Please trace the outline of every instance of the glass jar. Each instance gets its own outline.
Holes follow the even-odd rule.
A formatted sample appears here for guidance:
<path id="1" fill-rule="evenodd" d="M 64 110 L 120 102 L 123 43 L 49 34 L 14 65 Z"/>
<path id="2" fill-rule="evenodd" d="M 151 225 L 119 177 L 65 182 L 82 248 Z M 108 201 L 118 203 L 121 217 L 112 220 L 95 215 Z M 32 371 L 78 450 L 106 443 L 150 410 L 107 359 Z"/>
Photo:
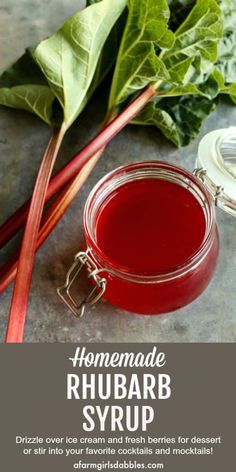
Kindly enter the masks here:
<path id="1" fill-rule="evenodd" d="M 103 297 L 113 304 L 128 311 L 143 314 L 158 314 L 172 311 L 189 303 L 202 292 L 210 280 L 216 264 L 218 249 L 218 235 L 215 220 L 215 213 L 212 199 L 200 181 L 194 176 L 181 168 L 161 162 L 144 162 L 122 167 L 105 176 L 93 189 L 88 198 L 84 212 L 84 226 L 87 249 L 85 253 L 78 253 L 78 262 L 87 265 L 94 281 L 98 286 L 94 293 L 99 294 L 104 290 Z M 182 265 L 173 268 L 167 271 L 158 271 L 144 274 L 140 272 L 116 263 L 101 250 L 96 240 L 96 223 L 99 212 L 104 203 L 114 191 L 118 191 L 124 184 L 151 178 L 169 180 L 188 189 L 200 203 L 204 212 L 206 228 L 204 240 L 196 252 Z M 140 251 L 145 251 L 140 241 Z"/>
<path id="2" fill-rule="evenodd" d="M 87 200 L 84 211 L 85 251 L 77 253 L 74 263 L 68 272 L 65 285 L 58 290 L 59 295 L 70 309 L 77 316 L 83 316 L 87 304 L 93 305 L 101 298 L 123 309 L 138 314 L 157 315 L 176 310 L 188 304 L 200 295 L 210 282 L 216 266 L 219 249 L 219 239 L 215 215 L 215 203 L 219 203 L 232 213 L 236 210 L 232 198 L 225 194 L 223 186 L 211 179 L 212 172 L 207 173 L 207 155 L 212 153 L 212 145 L 215 152 L 214 156 L 218 167 L 220 162 L 225 172 L 225 166 L 229 167 L 228 150 L 227 145 L 226 160 L 219 161 L 219 155 L 224 147 L 226 139 L 224 132 L 222 137 L 222 130 L 218 130 L 218 134 L 205 137 L 199 146 L 198 167 L 193 174 L 180 167 L 162 162 L 152 161 L 137 163 L 123 166 L 113 171 L 100 180 L 92 190 Z M 181 261 L 176 262 L 175 252 L 175 234 L 171 235 L 173 247 L 173 264 L 170 260 L 169 266 L 160 268 L 158 263 L 150 268 L 150 262 L 145 268 L 145 254 L 149 251 L 144 247 L 138 233 L 133 244 L 138 248 L 136 255 L 134 250 L 133 265 L 126 263 L 125 254 L 121 264 L 104 249 L 98 239 L 98 222 L 104 208 L 114 196 L 117 196 L 122 189 L 132 188 L 131 184 L 140 185 L 144 182 L 150 187 L 154 182 L 169 184 L 175 189 L 182 189 L 187 197 L 191 195 L 191 199 L 199 206 L 204 217 L 204 234 L 199 244 Z M 71 289 L 84 267 L 87 271 L 88 276 L 92 283 L 91 291 L 85 299 L 80 302 L 71 294 Z M 189 237 L 190 241 L 198 230 L 197 223 Z M 171 205 L 175 206 L 175 199 L 170 190 Z M 183 200 L 183 212 L 190 203 Z M 153 210 L 153 218 L 159 218 Z M 165 213 L 165 203 L 161 210 Z M 117 238 L 119 243 L 119 234 L 114 233 Z M 142 260 L 142 267 L 138 264 Z M 203 160 L 205 168 L 202 167 Z"/>

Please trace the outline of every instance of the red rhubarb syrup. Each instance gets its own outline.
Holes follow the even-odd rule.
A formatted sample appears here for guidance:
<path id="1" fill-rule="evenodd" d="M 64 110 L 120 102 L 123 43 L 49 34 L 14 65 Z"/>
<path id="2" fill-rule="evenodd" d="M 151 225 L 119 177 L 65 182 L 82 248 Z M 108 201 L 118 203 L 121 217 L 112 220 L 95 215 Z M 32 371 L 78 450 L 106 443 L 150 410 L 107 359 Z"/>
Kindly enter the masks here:
<path id="1" fill-rule="evenodd" d="M 168 168 L 172 173 L 175 166 L 167 166 L 166 177 L 160 176 L 156 172 L 153 178 L 149 168 L 148 177 L 145 177 L 145 172 L 118 185 L 114 185 L 112 190 L 107 192 L 98 209 L 94 223 L 94 238 L 98 252 L 98 257 L 101 265 L 109 270 L 104 274 L 108 281 L 104 298 L 116 305 L 129 311 L 142 314 L 159 314 L 174 310 L 189 303 L 201 293 L 207 285 L 215 268 L 218 250 L 218 235 L 214 221 L 209 224 L 212 207 L 209 212 L 207 197 L 196 188 L 191 191 L 190 186 L 195 186 L 195 182 L 186 181 L 186 174 L 179 179 L 168 178 Z M 110 184 L 108 180 L 105 186 Z"/>
<path id="2" fill-rule="evenodd" d="M 133 273 L 138 272 L 146 274 L 169 270 L 182 264 L 197 251 L 204 239 L 206 227 L 205 216 L 199 203 L 196 199 L 187 189 L 169 181 L 154 179 L 144 179 L 125 184 L 113 192 L 104 203 L 97 220 L 96 231 L 97 244 L 104 253 L 114 262 L 125 267 Z"/>

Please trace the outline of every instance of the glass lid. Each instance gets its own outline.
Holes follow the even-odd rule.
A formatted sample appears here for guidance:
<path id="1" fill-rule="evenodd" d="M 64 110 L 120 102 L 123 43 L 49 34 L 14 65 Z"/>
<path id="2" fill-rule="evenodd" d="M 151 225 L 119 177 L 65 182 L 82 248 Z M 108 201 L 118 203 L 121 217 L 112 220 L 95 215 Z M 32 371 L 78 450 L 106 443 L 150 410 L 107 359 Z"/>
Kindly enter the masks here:
<path id="1" fill-rule="evenodd" d="M 200 142 L 198 150 L 198 155 L 196 163 L 196 168 L 194 172 L 203 182 L 207 189 L 215 200 L 216 205 L 232 215 L 236 217 L 236 127 L 228 127 L 230 128 L 215 130 L 207 134 L 206 134 Z"/>

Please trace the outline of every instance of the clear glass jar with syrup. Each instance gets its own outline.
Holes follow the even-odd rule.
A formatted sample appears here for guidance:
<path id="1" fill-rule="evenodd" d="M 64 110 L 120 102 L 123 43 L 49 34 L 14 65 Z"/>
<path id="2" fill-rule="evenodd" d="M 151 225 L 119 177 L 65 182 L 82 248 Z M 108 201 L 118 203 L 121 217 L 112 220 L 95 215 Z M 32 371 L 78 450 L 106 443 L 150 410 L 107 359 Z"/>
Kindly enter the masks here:
<path id="1" fill-rule="evenodd" d="M 219 239 L 215 214 L 215 204 L 232 214 L 236 214 L 236 145 L 236 127 L 225 130 L 216 130 L 205 136 L 200 143 L 196 170 L 191 173 L 180 167 L 163 162 L 149 161 L 125 165 L 106 175 L 92 190 L 87 200 L 84 211 L 84 227 L 86 246 L 85 250 L 76 254 L 74 263 L 68 272 L 65 285 L 57 290 L 60 296 L 73 313 L 77 316 L 83 316 L 87 304 L 95 304 L 101 297 L 122 309 L 139 314 L 161 314 L 173 311 L 188 304 L 201 294 L 211 280 L 216 266 L 219 249 Z M 86 268 L 91 284 L 91 290 L 84 300 L 79 301 L 72 295 L 71 290 L 84 267 Z"/>

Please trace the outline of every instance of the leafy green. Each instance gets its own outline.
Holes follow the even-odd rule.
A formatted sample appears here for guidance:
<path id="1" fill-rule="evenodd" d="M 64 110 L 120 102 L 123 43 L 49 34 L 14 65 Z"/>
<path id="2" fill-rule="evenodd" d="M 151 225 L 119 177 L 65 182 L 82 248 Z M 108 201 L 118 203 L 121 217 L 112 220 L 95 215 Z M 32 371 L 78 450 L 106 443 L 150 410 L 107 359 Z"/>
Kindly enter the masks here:
<path id="1" fill-rule="evenodd" d="M 93 93 L 116 61 L 110 94 L 108 112 L 117 108 L 126 101 L 132 101 L 139 91 L 153 83 L 158 85 L 158 97 L 135 119 L 134 124 L 156 125 L 171 140 L 178 145 L 186 144 L 198 132 L 201 122 L 214 107 L 218 93 L 228 94 L 236 104 L 236 5 L 234 0 L 134 0 L 113 0 L 112 5 L 110 0 L 87 0 L 88 7 L 67 20 L 58 32 L 44 41 L 34 50 L 29 50 L 9 69 L 0 78 L 0 104 L 17 108 L 22 108 L 35 113 L 49 124 L 64 121 L 67 129 L 80 113 Z"/>
<path id="2" fill-rule="evenodd" d="M 164 80 L 168 78 L 168 73 L 162 61 L 156 53 L 156 48 L 167 48 L 172 46 L 174 39 L 174 35 L 168 28 L 167 24 L 169 16 L 169 9 L 166 0 L 139 0 L 128 0 L 129 13 L 120 48 L 116 63 L 110 95 L 109 104 L 109 109 L 112 109 L 126 100 L 131 95 L 137 92 L 152 82 L 160 80 Z"/>
<path id="3" fill-rule="evenodd" d="M 203 97 L 189 96 L 184 96 L 179 98 L 167 99 L 161 101 L 157 99 L 148 105 L 140 115 L 134 120 L 133 124 L 150 125 L 155 126 L 171 141 L 177 146 L 183 146 L 187 144 L 198 135 L 203 121 L 216 106 L 215 103 Z"/>
<path id="4" fill-rule="evenodd" d="M 217 66 L 224 78 L 226 84 L 231 84 L 236 82 L 236 4 L 234 0 L 225 0 L 220 2 L 224 15 L 224 34 L 219 46 L 219 56 L 217 62 Z"/>
<path id="5" fill-rule="evenodd" d="M 0 79 L 0 104 L 15 108 L 23 109 L 37 114 L 38 116 L 49 124 L 56 124 L 60 125 L 63 120 L 63 111 L 61 106 L 49 86 L 45 76 L 33 57 L 34 49 L 29 47 L 16 63 L 3 73 Z M 99 57 L 98 64 L 91 84 L 86 95 L 81 103 L 80 109 L 82 110 L 96 89 L 105 77 L 115 61 L 124 25 L 124 19 L 122 14 L 115 24 L 106 40 L 105 44 Z M 97 2 L 88 2 L 92 4 Z"/>
<path id="6" fill-rule="evenodd" d="M 55 97 L 49 87 L 45 78 L 40 69 L 34 61 L 32 55 L 32 49 L 27 49 L 22 57 L 12 66 L 1 75 L 0 80 L 0 104 L 5 106 L 27 110 L 34 113 L 47 123 L 51 124 L 52 108 Z"/>
<path id="7" fill-rule="evenodd" d="M 51 91 L 49 87 L 38 85 L 21 85 L 10 88 L 4 88 L 0 90 L 0 101 L 1 105 L 3 105 L 14 108 L 23 109 L 30 112 L 34 113 L 47 123 L 51 125 L 52 106 L 55 98 Z"/>
<path id="8" fill-rule="evenodd" d="M 218 45 L 218 58 L 215 64 L 216 68 L 221 72 L 222 79 L 220 80 L 222 88 L 222 93 L 229 94 L 236 88 L 232 85 L 236 83 L 236 4 L 235 0 L 217 0 L 217 2 L 222 11 L 224 18 L 224 31 L 223 36 Z M 170 24 L 173 29 L 177 29 L 186 16 L 192 6 L 195 2 L 192 0 L 172 0 L 170 4 L 171 12 Z M 233 93 L 232 99 L 235 100 Z M 232 88 L 228 85 L 231 84 Z"/>
<path id="9" fill-rule="evenodd" d="M 34 53 L 34 57 L 44 74 L 53 92 L 58 99 L 64 111 L 64 122 L 67 129 L 78 116 L 84 106 L 89 89 L 93 79 L 102 49 L 108 36 L 114 25 L 126 6 L 126 0 L 114 0 L 111 8 L 110 0 L 104 0 L 88 7 L 67 20 L 59 31 L 55 34 L 41 43 L 36 49 Z"/>
<path id="10" fill-rule="evenodd" d="M 43 74 L 38 66 L 35 62 L 32 56 L 33 48 L 27 48 L 24 54 L 10 67 L 0 76 L 0 88 L 4 87 L 9 88 L 20 85 L 24 85 L 28 84 L 35 85 L 47 85 L 47 82 Z"/>
<path id="11" fill-rule="evenodd" d="M 204 82 L 206 77 L 212 72 L 213 66 L 217 59 L 218 55 L 218 45 L 223 33 L 223 20 L 222 13 L 220 8 L 215 0 L 198 0 L 188 15 L 175 33 L 176 39 L 174 45 L 169 51 L 165 52 L 162 58 L 167 68 L 172 80 L 185 83 L 190 81 L 196 84 Z M 175 68 L 178 67 L 178 78 L 176 75 Z M 184 66 L 181 74 L 181 64 Z M 174 76 L 172 72 L 174 69 Z"/>
<path id="12" fill-rule="evenodd" d="M 232 101 L 236 104 L 236 83 L 235 83 L 224 87 L 223 89 L 222 87 L 221 93 L 224 94 L 229 95 Z"/>
<path id="13" fill-rule="evenodd" d="M 235 103 L 236 99 L 235 94 L 236 72 L 236 4 L 235 0 L 216 0 L 224 16 L 224 31 L 223 36 L 218 45 L 218 58 L 215 64 L 215 66 L 221 74 L 220 84 L 222 89 L 218 91 L 224 94 L 228 94 Z M 178 28 L 191 7 L 195 2 L 192 0 L 172 0 L 170 4 L 171 12 L 171 18 L 170 23 L 174 29 Z"/>
<path id="14" fill-rule="evenodd" d="M 233 84 L 229 87 L 229 91 L 228 92 L 230 96 L 230 97 L 235 104 L 236 104 L 236 83 L 234 84 Z"/>
<path id="15" fill-rule="evenodd" d="M 196 2 L 196 0 L 170 0 L 169 5 L 171 14 L 169 24 L 172 31 L 176 31 L 181 24 L 185 19 Z"/>
<path id="16" fill-rule="evenodd" d="M 163 110 L 161 110 L 159 106 L 159 102 L 155 103 L 156 102 L 152 102 L 147 105 L 143 111 L 132 121 L 132 123 L 138 125 L 151 126 L 155 126 L 170 140 L 176 145 L 179 146 L 180 144 L 179 136 L 177 130 L 176 125 L 174 121 L 168 113 Z"/>
<path id="17" fill-rule="evenodd" d="M 158 92 L 158 96 L 163 98 L 166 97 L 179 97 L 187 95 L 197 95 L 205 97 L 209 99 L 213 99 L 218 96 L 221 91 L 224 84 L 224 80 L 221 73 L 215 68 L 204 83 L 197 85 L 193 83 L 188 83 L 184 85 L 174 85 L 170 88 L 169 83 L 167 87 L 162 87 L 161 91 Z"/>
<path id="18" fill-rule="evenodd" d="M 20 108 L 35 113 L 41 118 L 49 124 L 60 124 L 63 120 L 62 108 L 55 96 L 55 92 L 52 86 L 50 89 L 47 78 L 33 57 L 34 53 L 33 48 L 28 48 L 25 53 L 15 64 L 2 74 L 0 78 L 0 104 L 15 108 Z M 100 54 L 97 59 L 97 68 L 95 60 L 92 66 L 94 71 L 88 71 L 92 79 L 91 84 L 82 98 L 78 114 L 85 106 L 95 90 L 107 74 L 115 60 L 121 36 L 121 27 L 123 30 L 123 22 L 122 15 L 116 23 L 113 17 L 115 13 L 113 11 L 111 26 L 115 22 L 114 26 L 109 33 L 109 27 L 102 32 L 102 37 L 106 39 L 105 44 Z M 114 0 L 118 3 L 115 11 L 122 11 L 121 5 L 126 5 L 125 0 Z M 93 9 L 94 23 L 98 21 L 98 12 Z M 78 14 L 71 18 L 75 23 L 82 14 Z M 77 34 L 84 34 L 85 24 L 83 30 L 81 27 Z M 74 96 L 78 96 L 78 91 L 76 87 L 76 94 L 71 98 L 76 103 Z M 93 43 L 98 38 L 91 38 L 91 43 L 94 48 Z M 91 29 L 90 36 L 93 36 L 92 24 Z M 81 77 L 84 72 L 81 66 Z M 75 49 L 75 55 L 79 52 Z M 81 100 L 81 95 L 77 98 Z M 100 4 L 99 11 L 102 8 Z M 80 60 L 83 61 L 83 55 Z M 93 31 L 96 32 L 96 27 Z M 84 40 L 86 47 L 86 40 Z M 71 73 L 73 76 L 73 69 Z"/>
<path id="19" fill-rule="evenodd" d="M 223 34 L 223 22 L 222 11 L 215 0 L 199 0 L 197 2 L 174 0 L 170 3 L 172 22 L 177 26 L 175 42 L 170 49 L 161 53 L 161 57 L 169 73 L 169 80 L 162 83 L 158 90 L 158 98 L 152 103 L 134 120 L 134 124 L 155 125 L 162 131 L 164 135 L 178 146 L 188 144 L 198 133 L 202 122 L 216 105 L 211 101 L 218 96 L 224 86 L 224 78 L 216 66 L 218 55 L 218 46 Z M 180 24 L 178 23 L 182 17 L 184 17 L 184 21 Z M 189 7 L 194 3 L 193 9 Z M 174 18 L 172 15 L 174 9 Z"/>
<path id="20" fill-rule="evenodd" d="M 125 10 L 118 19 L 111 31 L 106 41 L 99 59 L 92 83 L 89 89 L 88 93 L 85 98 L 85 105 L 96 89 L 102 82 L 110 71 L 116 60 L 126 20 L 126 8 Z M 97 3 L 102 0 L 88 1 L 87 3 Z"/>

